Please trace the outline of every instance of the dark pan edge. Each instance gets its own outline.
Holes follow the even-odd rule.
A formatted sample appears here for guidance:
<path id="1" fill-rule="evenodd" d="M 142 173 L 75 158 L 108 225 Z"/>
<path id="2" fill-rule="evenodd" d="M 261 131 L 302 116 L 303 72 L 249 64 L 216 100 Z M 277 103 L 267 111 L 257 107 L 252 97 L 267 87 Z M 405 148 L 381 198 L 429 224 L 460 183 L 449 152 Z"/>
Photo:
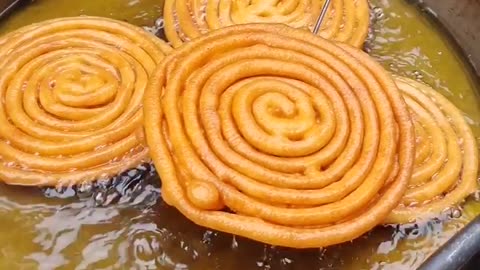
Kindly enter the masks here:
<path id="1" fill-rule="evenodd" d="M 461 58 L 470 64 L 471 71 L 476 75 L 477 79 L 480 78 L 480 5 L 480 0 L 405 0 L 416 6 L 421 10 L 428 15 L 427 17 L 443 30 L 449 40 L 460 53 Z"/>
<path id="2" fill-rule="evenodd" d="M 433 13 L 435 17 L 445 29 L 451 35 L 462 50 L 465 56 L 475 69 L 477 76 L 480 76 L 480 0 L 444 0 L 440 1 L 436 0 L 419 0 L 420 5 L 427 11 Z"/>
<path id="3" fill-rule="evenodd" d="M 479 269 L 474 267 L 478 267 L 478 253 L 480 250 L 480 216 L 478 216 L 449 240 L 439 249 L 435 252 L 420 266 L 419 270 L 436 270 Z"/>

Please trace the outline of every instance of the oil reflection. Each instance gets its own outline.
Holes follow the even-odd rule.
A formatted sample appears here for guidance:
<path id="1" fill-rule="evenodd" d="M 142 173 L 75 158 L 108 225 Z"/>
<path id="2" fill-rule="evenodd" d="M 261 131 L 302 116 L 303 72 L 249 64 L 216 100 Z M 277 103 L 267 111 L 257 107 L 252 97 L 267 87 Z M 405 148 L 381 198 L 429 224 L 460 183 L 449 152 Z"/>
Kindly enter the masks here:
<path id="1" fill-rule="evenodd" d="M 0 269 L 9 269 L 15 266 L 22 266 L 18 269 L 38 269 L 42 270 L 61 269 L 237 269 L 277 269 L 281 270 L 300 269 L 403 269 L 414 269 L 432 252 L 444 242 L 470 218 L 468 213 L 450 221 L 453 212 L 446 213 L 443 218 L 423 223 L 380 227 L 368 234 L 350 243 L 323 249 L 295 250 L 264 245 L 245 239 L 204 229 L 190 222 L 161 200 L 161 190 L 155 177 L 143 183 L 142 194 L 136 198 L 146 198 L 141 201 L 135 200 L 125 204 L 119 203 L 103 207 L 96 205 L 93 197 L 86 199 L 66 201 L 62 199 L 45 200 L 40 191 L 33 194 L 32 190 L 2 186 L 0 198 L 0 216 L 17 216 L 15 220 L 6 220 L 0 224 L 0 231 L 5 232 L 11 230 L 12 234 L 4 233 L 0 234 L 0 241 L 4 244 L 0 248 L 1 257 L 6 259 L 0 259 Z M 7 199 L 9 193 L 15 193 L 18 199 L 14 202 Z"/>

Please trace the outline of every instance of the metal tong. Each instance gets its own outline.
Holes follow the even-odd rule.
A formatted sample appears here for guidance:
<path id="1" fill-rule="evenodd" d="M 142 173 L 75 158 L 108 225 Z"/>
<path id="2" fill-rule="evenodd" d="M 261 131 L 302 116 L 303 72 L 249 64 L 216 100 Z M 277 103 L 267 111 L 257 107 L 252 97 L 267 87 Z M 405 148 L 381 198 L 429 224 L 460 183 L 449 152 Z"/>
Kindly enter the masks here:
<path id="1" fill-rule="evenodd" d="M 312 31 L 313 34 L 317 35 L 320 28 L 321 24 L 324 19 L 329 6 L 330 6 L 331 0 L 325 0 L 325 1 L 322 8 L 320 13 L 318 17 L 314 27 Z"/>

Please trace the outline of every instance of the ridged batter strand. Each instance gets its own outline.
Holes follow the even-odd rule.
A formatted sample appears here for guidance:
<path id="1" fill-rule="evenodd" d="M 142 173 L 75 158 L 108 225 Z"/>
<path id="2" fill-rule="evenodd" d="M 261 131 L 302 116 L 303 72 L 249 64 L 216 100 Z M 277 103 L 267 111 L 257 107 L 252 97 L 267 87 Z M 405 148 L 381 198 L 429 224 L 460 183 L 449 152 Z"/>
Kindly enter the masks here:
<path id="1" fill-rule="evenodd" d="M 203 0 L 166 0 L 164 8 L 165 30 L 168 39 L 174 47 L 178 47 L 183 43 L 206 33 L 212 30 L 238 24 L 257 23 L 282 23 L 292 27 L 305 29 L 311 31 L 321 10 L 325 0 Z M 367 0 L 332 0 L 319 33 L 321 37 L 347 43 L 360 48 L 367 37 L 369 25 L 369 9 Z"/>
<path id="2" fill-rule="evenodd" d="M 155 67 L 171 49 L 167 44 L 140 28 L 115 20 L 93 17 L 74 17 L 51 20 L 24 27 L 6 35 L 0 39 L 0 180 L 8 184 L 45 186 L 68 185 L 112 176 L 137 165 L 148 158 L 148 149 L 144 143 L 142 100 L 148 80 Z"/>
<path id="3" fill-rule="evenodd" d="M 355 48 L 345 45 L 336 45 L 305 31 L 278 24 L 249 24 L 229 27 L 214 31 L 181 47 L 165 58 L 153 75 L 147 90 L 144 105 L 146 134 L 152 157 L 162 180 L 162 195 L 166 202 L 175 207 L 189 219 L 202 226 L 242 236 L 269 244 L 299 248 L 323 247 L 351 240 L 360 236 L 382 222 L 399 203 L 411 176 L 414 158 L 414 131 L 406 105 L 390 75 L 366 54 Z"/>
<path id="4" fill-rule="evenodd" d="M 396 77 L 396 82 L 403 95 L 411 113 L 416 132 L 416 152 L 414 169 L 412 177 L 409 183 L 409 187 L 400 205 L 391 214 L 386 221 L 393 223 L 404 223 L 432 217 L 438 215 L 443 211 L 460 203 L 469 195 L 478 189 L 477 179 L 478 175 L 478 150 L 474 136 L 461 111 L 443 96 L 427 85 L 402 77 Z"/>

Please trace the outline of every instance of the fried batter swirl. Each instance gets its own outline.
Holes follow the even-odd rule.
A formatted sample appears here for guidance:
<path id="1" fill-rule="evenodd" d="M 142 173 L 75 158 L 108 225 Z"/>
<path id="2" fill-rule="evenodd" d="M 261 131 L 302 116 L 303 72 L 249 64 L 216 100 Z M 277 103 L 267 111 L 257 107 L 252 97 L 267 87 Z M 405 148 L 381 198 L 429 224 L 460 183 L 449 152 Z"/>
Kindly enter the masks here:
<path id="1" fill-rule="evenodd" d="M 257 23 L 281 23 L 297 28 L 312 30 L 325 0 L 288 0 L 284 1 L 274 0 L 255 0 L 251 1 L 241 0 L 166 0 L 164 7 L 165 31 L 168 39 L 174 47 L 178 47 L 183 43 L 215 29 L 238 24 Z M 369 25 L 369 9 L 367 0 L 332 0 L 327 15 L 319 32 L 321 37 L 347 43 L 360 48 L 367 37 Z"/>
<path id="2" fill-rule="evenodd" d="M 367 55 L 359 50 L 346 45 L 336 45 L 305 31 L 278 24 L 248 24 L 229 27 L 214 31 L 181 47 L 165 58 L 154 74 L 146 91 L 144 105 L 146 134 L 151 155 L 162 180 L 162 196 L 167 203 L 175 207 L 188 218 L 199 225 L 274 245 L 300 248 L 323 247 L 354 239 L 381 223 L 399 203 L 411 176 L 414 158 L 414 130 L 406 105 L 390 75 Z"/>
<path id="3" fill-rule="evenodd" d="M 0 39 L 0 128 L 0 180 L 8 184 L 49 186 L 73 184 L 111 176 L 133 167 L 148 158 L 148 149 L 144 143 L 142 99 L 149 78 L 155 67 L 171 49 L 167 44 L 141 29 L 122 22 L 104 18 L 90 17 L 75 17 L 51 20 L 24 27 L 6 35 Z"/>
<path id="4" fill-rule="evenodd" d="M 400 204 L 388 217 L 387 222 L 396 223 L 412 222 L 421 218 L 427 218 L 437 215 L 441 212 L 460 203 L 469 195 L 478 189 L 477 179 L 478 175 L 478 149 L 473 133 L 463 117 L 462 112 L 443 96 L 427 85 L 402 77 L 396 77 L 396 82 L 403 95 L 411 113 L 416 132 L 416 154 L 413 174 L 409 183 L 409 187 Z"/>

